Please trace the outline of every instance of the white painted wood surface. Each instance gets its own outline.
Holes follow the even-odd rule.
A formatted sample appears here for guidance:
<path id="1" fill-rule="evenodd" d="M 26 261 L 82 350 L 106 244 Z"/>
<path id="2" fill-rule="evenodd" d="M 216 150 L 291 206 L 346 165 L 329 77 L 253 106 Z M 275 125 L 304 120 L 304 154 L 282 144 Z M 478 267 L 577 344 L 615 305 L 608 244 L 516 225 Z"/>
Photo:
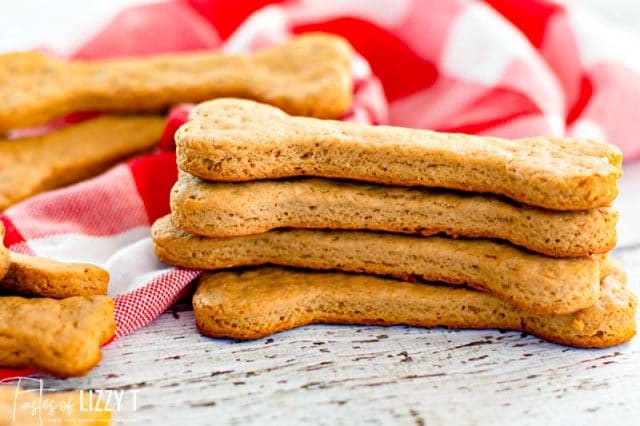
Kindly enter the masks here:
<path id="1" fill-rule="evenodd" d="M 640 337 L 625 345 L 605 350 L 577 350 L 551 344 L 515 332 L 432 330 L 392 327 L 309 326 L 252 342 L 238 342 L 200 337 L 193 324 L 193 314 L 184 305 L 172 312 L 166 313 L 151 325 L 105 347 L 103 362 L 86 377 L 63 381 L 46 378 L 46 387 L 60 389 L 114 389 L 127 391 L 122 409 L 116 413 L 116 424 L 183 425 L 261 424 L 350 424 L 354 423 L 436 425 L 483 424 L 607 425 L 638 424 L 640 417 Z M 640 163 L 626 169 L 618 205 L 621 209 L 620 244 L 615 254 L 626 265 L 631 288 L 640 293 Z M 640 34 L 640 8 L 635 0 L 616 1 L 588 0 L 600 11 L 621 25 Z M 136 393 L 136 407 L 131 401 Z"/>

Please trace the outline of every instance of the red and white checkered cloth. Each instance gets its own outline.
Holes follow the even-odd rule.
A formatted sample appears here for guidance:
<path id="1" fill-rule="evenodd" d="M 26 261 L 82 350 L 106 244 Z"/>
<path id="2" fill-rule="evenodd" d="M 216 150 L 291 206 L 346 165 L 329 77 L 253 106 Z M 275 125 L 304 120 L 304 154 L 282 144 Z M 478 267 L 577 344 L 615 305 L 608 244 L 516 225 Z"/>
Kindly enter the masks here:
<path id="1" fill-rule="evenodd" d="M 640 119 L 640 45 L 582 11 L 554 1 L 536 0 L 489 0 L 485 2 L 462 0 L 303 0 L 279 2 L 264 0 L 192 0 L 143 5 L 122 11 L 103 29 L 81 45 L 71 57 L 86 59 L 205 49 L 222 49 L 229 52 L 253 50 L 307 31 L 326 31 L 348 38 L 359 54 L 353 59 L 356 97 L 348 120 L 516 138 L 535 135 L 561 135 L 596 138 L 614 143 L 622 149 L 627 160 L 640 157 L 640 147 L 634 127 Z M 159 151 L 118 166 L 95 179 L 37 196 L 7 210 L 1 217 L 7 230 L 5 242 L 12 250 L 41 255 L 65 261 L 84 261 L 104 266 L 112 273 L 109 294 L 116 299 L 117 338 L 142 327 L 172 305 L 198 272 L 172 268 L 158 262 L 153 254 L 149 230 L 151 222 L 169 212 L 169 190 L 176 178 L 173 132 L 185 119 L 189 106 L 178 106 L 169 115 Z"/>

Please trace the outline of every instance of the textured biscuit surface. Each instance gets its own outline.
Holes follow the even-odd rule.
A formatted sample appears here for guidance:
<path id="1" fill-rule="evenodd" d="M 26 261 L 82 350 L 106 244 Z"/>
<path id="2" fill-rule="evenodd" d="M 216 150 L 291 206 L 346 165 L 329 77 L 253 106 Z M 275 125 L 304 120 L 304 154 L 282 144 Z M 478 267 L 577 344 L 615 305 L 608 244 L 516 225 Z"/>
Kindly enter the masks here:
<path id="1" fill-rule="evenodd" d="M 635 296 L 613 276 L 603 278 L 600 298 L 593 306 L 571 314 L 542 316 L 516 308 L 489 294 L 469 289 L 398 281 L 374 276 L 289 270 L 278 268 L 262 268 L 248 271 L 228 271 L 203 275 L 193 299 L 196 324 L 201 333 L 212 336 L 240 339 L 255 339 L 280 331 L 307 324 L 321 323 L 392 325 L 401 324 L 423 327 L 476 328 L 494 328 L 524 331 L 556 343 L 579 347 L 606 347 L 622 343 L 632 338 L 636 331 L 635 314 L 637 301 Z"/>
<path id="2" fill-rule="evenodd" d="M 95 265 L 79 263 L 64 263 L 41 257 L 24 255 L 11 251 L 9 268 L 4 278 L 0 279 L 0 289 L 12 293 L 57 298 L 63 298 L 75 296 L 106 295 L 109 281 L 109 272 Z"/>
<path id="3" fill-rule="evenodd" d="M 220 99 L 201 104 L 191 112 L 190 119 L 176 133 L 178 164 L 182 170 L 206 180 L 233 182 L 307 175 L 319 177 L 340 178 L 404 186 L 441 187 L 466 191 L 499 194 L 524 203 L 555 210 L 582 210 L 609 205 L 617 194 L 617 181 L 621 174 L 621 153 L 617 148 L 601 142 L 546 137 L 512 140 L 385 126 L 377 126 L 290 116 L 275 107 L 237 99 Z"/>
<path id="4" fill-rule="evenodd" d="M 161 261 L 182 267 L 211 270 L 240 266 L 271 264 L 325 270 L 335 269 L 344 271 L 386 275 L 412 280 L 416 277 L 458 285 L 467 284 L 475 288 L 485 290 L 516 306 L 538 313 L 568 313 L 590 306 L 599 298 L 600 260 L 595 257 L 556 259 L 521 250 L 510 245 L 489 240 L 459 240 L 441 237 L 426 237 L 359 231 L 279 230 L 249 236 L 222 238 L 201 237 L 186 233 L 174 227 L 169 215 L 156 221 L 152 228 L 155 252 Z"/>
<path id="5" fill-rule="evenodd" d="M 263 50 L 253 55 L 234 55 L 210 52 L 173 54 L 152 57 L 84 62 L 67 62 L 46 56 L 38 52 L 20 52 L 0 55 L 0 134 L 10 129 L 40 124 L 74 111 L 95 110 L 120 112 L 159 111 L 181 102 L 199 102 L 222 96 L 245 97 L 276 105 L 295 115 L 306 115 L 324 118 L 340 118 L 351 106 L 352 86 L 350 67 L 351 48 L 345 40 L 336 36 L 321 34 L 308 34 L 294 39 L 284 44 Z"/>
<path id="6" fill-rule="evenodd" d="M 82 395 L 81 391 L 55 392 L 46 391 L 40 394 L 40 388 L 22 388 L 10 382 L 0 386 L 0 426 L 42 426 L 46 425 L 67 426 L 80 424 L 84 426 L 106 426 L 111 424 L 112 414 L 109 408 L 105 406 L 105 402 L 97 398 L 87 401 L 87 394 Z"/>
<path id="7" fill-rule="evenodd" d="M 101 117 L 72 125 L 45 135 L 18 139 L 0 140 L 0 211 L 30 196 L 49 190 L 65 186 L 96 175 L 122 160 L 151 149 L 159 139 L 164 127 L 164 118 L 160 116 L 141 116 L 121 117 Z"/>
<path id="8" fill-rule="evenodd" d="M 325 179 L 308 179 L 235 183 L 213 183 L 182 173 L 171 194 L 172 219 L 176 227 L 193 234 L 214 237 L 227 237 L 256 234 L 279 228 L 365 229 L 401 233 L 418 233 L 426 236 L 441 233 L 456 237 L 495 238 L 506 240 L 530 250 L 557 257 L 578 257 L 611 251 L 616 242 L 617 210 L 610 206 L 583 211 L 559 212 L 516 204 L 491 196 L 421 188 L 411 188 L 355 183 Z"/>
<path id="9" fill-rule="evenodd" d="M 0 221 L 0 281 L 4 277 L 7 272 L 9 268 L 10 263 L 9 252 L 5 247 L 3 243 L 5 231 L 4 226 Z"/>
<path id="10" fill-rule="evenodd" d="M 73 297 L 60 300 L 45 298 L 35 298 L 31 299 L 11 296 L 0 297 L 0 367 L 34 367 L 59 377 L 79 376 L 86 373 L 101 360 L 100 346 L 108 341 L 115 333 L 114 302 L 106 296 Z"/>

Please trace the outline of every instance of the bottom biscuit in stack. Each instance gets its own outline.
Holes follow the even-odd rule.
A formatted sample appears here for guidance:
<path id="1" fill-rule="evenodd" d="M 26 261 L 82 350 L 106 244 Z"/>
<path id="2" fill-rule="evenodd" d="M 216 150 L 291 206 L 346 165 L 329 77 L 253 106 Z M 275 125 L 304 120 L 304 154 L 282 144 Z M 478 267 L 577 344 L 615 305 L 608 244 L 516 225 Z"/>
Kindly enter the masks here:
<path id="1" fill-rule="evenodd" d="M 483 329 L 488 328 L 525 331 L 551 342 L 583 348 L 612 346 L 628 341 L 636 332 L 635 315 L 637 299 L 626 287 L 624 273 L 617 267 L 601 281 L 601 296 L 593 306 L 570 314 L 558 315 L 538 315 L 514 307 L 489 294 L 465 288 L 456 288 L 426 283 L 412 283 L 366 275 L 295 270 L 273 267 L 264 267 L 259 269 L 208 273 L 202 277 L 193 299 L 197 327 L 204 335 L 241 339 L 254 339 L 291 328 L 314 323 L 391 325 L 407 324 L 412 326 Z"/>

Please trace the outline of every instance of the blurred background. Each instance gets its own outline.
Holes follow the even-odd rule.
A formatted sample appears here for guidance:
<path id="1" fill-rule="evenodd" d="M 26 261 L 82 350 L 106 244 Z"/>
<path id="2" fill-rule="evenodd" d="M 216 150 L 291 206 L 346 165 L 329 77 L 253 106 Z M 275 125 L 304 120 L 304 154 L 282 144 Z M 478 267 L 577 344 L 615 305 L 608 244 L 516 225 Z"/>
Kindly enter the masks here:
<path id="1" fill-rule="evenodd" d="M 90 34 L 100 28 L 112 18 L 117 12 L 125 7 L 140 4 L 155 3 L 147 0 L 32 0 L 18 1 L 0 0 L 0 51 L 30 48 L 44 43 L 59 52 L 73 51 L 79 34 Z M 640 2 L 636 0 L 581 0 L 572 2 L 577 3 L 619 28 L 640 38 Z"/>

